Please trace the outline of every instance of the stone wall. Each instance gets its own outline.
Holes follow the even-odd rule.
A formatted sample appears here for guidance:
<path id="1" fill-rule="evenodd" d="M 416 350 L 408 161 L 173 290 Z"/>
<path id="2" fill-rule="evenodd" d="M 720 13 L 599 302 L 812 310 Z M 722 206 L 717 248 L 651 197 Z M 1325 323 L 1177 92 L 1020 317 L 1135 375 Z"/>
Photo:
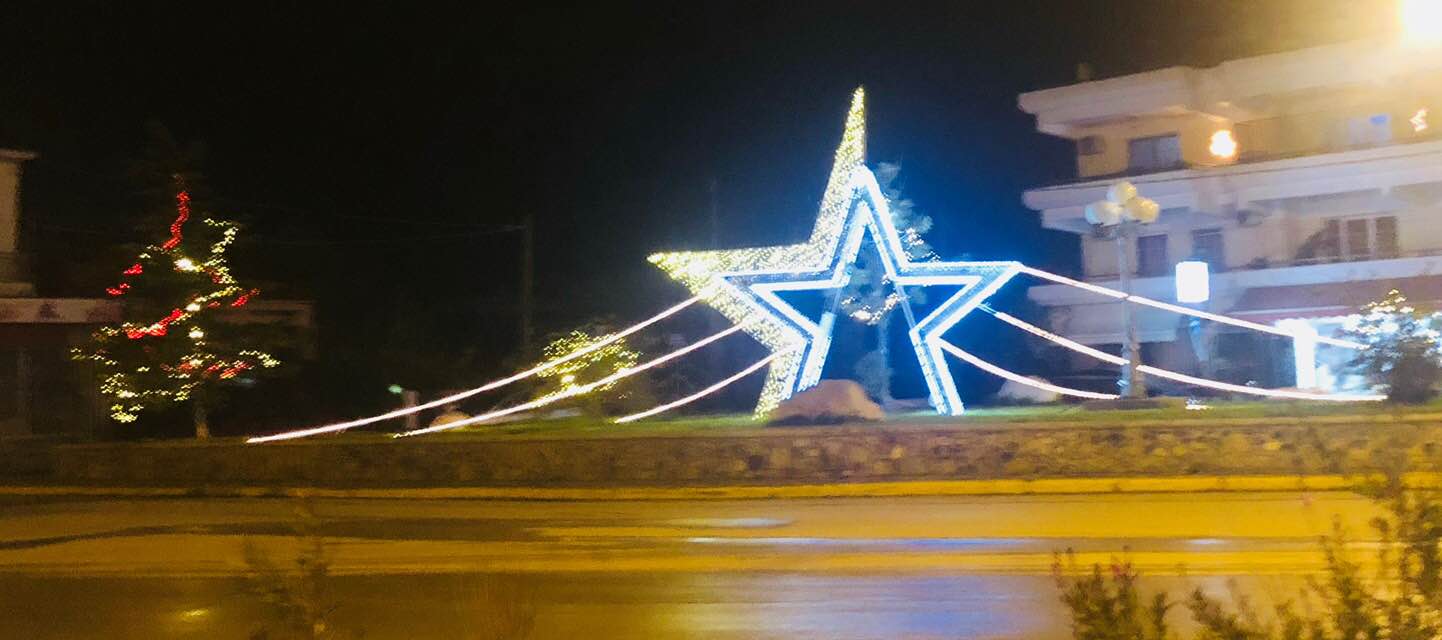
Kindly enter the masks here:
<path id="1" fill-rule="evenodd" d="M 236 442 L 61 445 L 54 453 L 54 480 L 68 484 L 163 486 L 281 485 L 326 487 L 687 485 L 943 479 L 1336 473 L 1370 468 L 1371 450 L 1392 443 L 1388 450 L 1408 452 L 1415 470 L 1435 470 L 1437 453 L 1442 452 L 1442 423 L 1368 425 L 1306 422 L 1236 426 L 1188 422 L 1186 426 L 1107 427 L 1035 425 L 953 428 L 883 426 L 763 430 L 713 435 L 562 438 L 473 436 L 403 439 L 325 439 L 257 445 Z"/>
<path id="2" fill-rule="evenodd" d="M 65 441 L 60 438 L 35 436 L 31 437 L 9 438 L 0 439 L 0 482 L 27 483 L 45 480 L 53 472 L 55 446 Z"/>

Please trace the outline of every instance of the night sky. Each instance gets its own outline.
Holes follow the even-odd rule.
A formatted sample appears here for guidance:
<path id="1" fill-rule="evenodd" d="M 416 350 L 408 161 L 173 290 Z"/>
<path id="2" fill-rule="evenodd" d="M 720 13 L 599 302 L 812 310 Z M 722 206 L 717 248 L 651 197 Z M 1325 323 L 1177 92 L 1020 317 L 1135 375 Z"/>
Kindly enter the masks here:
<path id="1" fill-rule="evenodd" d="M 498 369 L 516 340 L 518 236 L 504 229 L 531 213 L 538 221 L 537 267 L 541 333 L 601 315 L 638 319 L 686 295 L 643 260 L 653 250 L 709 247 L 709 184 L 716 182 L 724 247 L 800 241 L 810 229 L 852 88 L 866 86 L 870 110 L 869 160 L 902 163 L 905 194 L 936 221 L 930 239 L 945 258 L 1014 258 L 1067 271 L 1075 267 L 1075 237 L 1043 231 L 1020 203 L 1020 191 L 1074 175 L 1071 145 L 1039 134 L 1015 102 L 1019 92 L 1070 83 L 1084 61 L 1101 77 L 1178 64 L 1207 65 L 1224 59 L 1378 35 L 1390 24 L 1386 0 L 1127 1 L 1079 2 L 1009 0 L 1004 2 L 581 3 L 573 7 L 398 8 L 389 3 L 8 3 L 0 29 L 0 146 L 36 150 L 25 181 L 25 248 L 38 256 L 42 295 L 96 295 L 124 265 L 130 247 L 163 237 L 163 227 L 145 227 L 124 167 L 142 151 L 147 121 L 162 122 L 181 140 L 204 142 L 211 198 L 200 206 L 248 225 L 232 264 L 239 276 L 267 283 L 267 295 L 317 300 L 322 351 L 365 364 L 359 346 L 392 339 L 439 357 L 470 348 Z"/>

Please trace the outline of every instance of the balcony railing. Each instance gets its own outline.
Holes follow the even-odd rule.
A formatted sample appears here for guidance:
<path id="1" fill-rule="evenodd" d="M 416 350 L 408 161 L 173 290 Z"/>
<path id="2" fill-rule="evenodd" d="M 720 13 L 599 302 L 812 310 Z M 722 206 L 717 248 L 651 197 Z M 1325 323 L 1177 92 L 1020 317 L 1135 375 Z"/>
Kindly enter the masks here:
<path id="1" fill-rule="evenodd" d="M 1248 271 L 1281 268 L 1369 261 L 1442 256 L 1442 248 L 1416 251 L 1358 254 L 1343 256 L 1319 256 L 1286 260 L 1257 259 L 1245 264 L 1212 269 L 1213 273 Z M 1116 280 L 1120 275 L 1116 272 L 1088 274 L 1083 280 L 1094 282 Z M 1155 277 L 1171 277 L 1172 271 L 1160 274 L 1148 274 L 1134 273 L 1136 277 L 1142 278 Z"/>

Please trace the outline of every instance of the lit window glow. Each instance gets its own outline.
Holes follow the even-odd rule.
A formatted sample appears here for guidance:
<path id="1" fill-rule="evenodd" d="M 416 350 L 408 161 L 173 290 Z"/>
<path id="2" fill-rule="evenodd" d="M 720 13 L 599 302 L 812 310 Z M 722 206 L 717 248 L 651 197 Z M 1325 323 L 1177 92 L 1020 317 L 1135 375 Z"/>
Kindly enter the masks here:
<path id="1" fill-rule="evenodd" d="M 1209 275 L 1209 264 L 1202 261 L 1184 261 L 1177 264 L 1175 270 L 1175 276 L 1176 298 L 1178 302 L 1192 304 L 1207 302 L 1210 298 Z"/>
<path id="2" fill-rule="evenodd" d="M 1409 120 L 1413 128 L 1415 133 L 1420 133 L 1426 131 L 1429 127 L 1427 120 L 1428 114 L 1428 109 L 1424 108 L 1419 108 Z"/>
<path id="3" fill-rule="evenodd" d="M 1400 0 L 1399 9 L 1399 17 L 1403 31 L 1403 39 L 1406 44 L 1419 47 L 1431 47 L 1442 44 L 1442 0 Z"/>
<path id="4" fill-rule="evenodd" d="M 1295 386 L 1302 389 L 1308 389 L 1317 388 L 1318 384 L 1316 365 L 1316 346 L 1318 333 L 1311 323 L 1303 319 L 1287 319 L 1276 322 L 1279 327 L 1291 330 L 1297 335 L 1293 343 Z"/>

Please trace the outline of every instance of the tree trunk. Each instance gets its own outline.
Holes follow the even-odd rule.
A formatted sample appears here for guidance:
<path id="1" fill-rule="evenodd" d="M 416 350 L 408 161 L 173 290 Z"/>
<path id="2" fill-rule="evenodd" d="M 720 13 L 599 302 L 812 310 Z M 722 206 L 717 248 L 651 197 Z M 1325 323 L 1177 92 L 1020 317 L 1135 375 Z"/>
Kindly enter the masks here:
<path id="1" fill-rule="evenodd" d="M 210 436 L 207 417 L 207 409 L 204 400 L 203 394 L 197 391 L 192 400 L 195 432 L 195 436 L 197 440 L 207 440 Z"/>
<path id="2" fill-rule="evenodd" d="M 880 398 L 884 407 L 893 400 L 891 392 L 891 380 L 892 372 L 890 368 L 889 337 L 890 314 L 886 313 L 880 318 L 877 324 L 877 351 L 881 361 L 882 379 L 880 389 Z"/>

